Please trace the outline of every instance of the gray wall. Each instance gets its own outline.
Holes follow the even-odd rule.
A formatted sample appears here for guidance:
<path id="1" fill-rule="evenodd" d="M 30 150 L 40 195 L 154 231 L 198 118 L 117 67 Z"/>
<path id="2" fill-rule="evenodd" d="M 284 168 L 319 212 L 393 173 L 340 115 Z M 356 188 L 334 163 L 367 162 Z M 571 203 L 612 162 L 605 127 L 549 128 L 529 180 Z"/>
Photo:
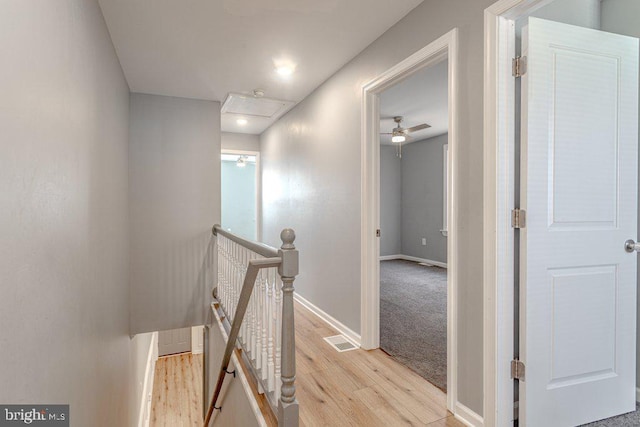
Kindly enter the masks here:
<path id="1" fill-rule="evenodd" d="M 402 170 L 402 254 L 447 263 L 447 238 L 442 235 L 440 231 L 443 225 L 443 147 L 448 141 L 448 133 L 433 138 L 408 144 L 403 147 Z M 426 246 L 422 245 L 421 238 L 426 238 Z"/>
<path id="2" fill-rule="evenodd" d="M 72 425 L 124 426 L 129 422 L 130 362 L 128 264 L 127 158 L 129 91 L 97 2 L 90 0 L 33 1 L 4 0 L 0 17 L 0 50 L 3 62 L 0 73 L 0 236 L 0 403 L 67 403 L 71 405 Z"/>
<path id="3" fill-rule="evenodd" d="M 535 11 L 531 16 L 563 23 L 596 29 L 600 28 L 600 6 L 601 0 L 557 0 Z"/>
<path id="4" fill-rule="evenodd" d="M 244 134 L 238 133 L 222 132 L 221 137 L 221 148 L 224 150 L 231 150 L 254 151 L 260 151 L 260 142 L 259 135 Z"/>
<path id="5" fill-rule="evenodd" d="M 131 112 L 129 181 L 131 272 L 131 333 L 174 329 L 205 324 L 206 303 L 210 300 L 210 289 L 213 285 L 213 242 L 211 236 L 211 226 L 220 220 L 220 104 L 216 102 L 140 94 L 131 94 Z"/>
<path id="6" fill-rule="evenodd" d="M 301 273 L 295 287 L 303 296 L 354 330 L 360 331 L 360 278 L 361 122 L 361 95 L 362 85 L 455 27 L 460 29 L 460 63 L 459 160 L 456 179 L 460 185 L 457 197 L 459 234 L 458 270 L 458 398 L 461 403 L 482 415 L 483 393 L 482 374 L 483 362 L 482 233 L 483 131 L 483 11 L 495 0 L 426 0 L 335 74 L 298 105 L 261 135 L 264 195 L 263 233 L 267 242 L 277 246 L 280 229 L 289 225 L 296 229 L 300 251 Z M 331 280 L 326 280 L 329 267 Z"/>
<path id="7" fill-rule="evenodd" d="M 402 176 L 401 159 L 396 156 L 396 146 L 381 145 L 380 150 L 380 225 L 381 229 L 380 246 L 380 256 L 402 254 Z"/>
<path id="8" fill-rule="evenodd" d="M 640 38 L 640 1 L 636 0 L 602 0 L 602 13 L 601 22 L 602 30 Z M 637 355 L 640 355 L 640 292 L 638 293 L 637 330 L 638 335 L 637 342 Z M 636 383 L 640 386 L 640 357 L 637 356 L 637 378 Z M 640 211 L 638 218 L 638 228 L 640 231 Z M 640 286 L 640 268 L 638 274 L 638 282 Z M 640 173 L 638 187 L 640 190 Z"/>

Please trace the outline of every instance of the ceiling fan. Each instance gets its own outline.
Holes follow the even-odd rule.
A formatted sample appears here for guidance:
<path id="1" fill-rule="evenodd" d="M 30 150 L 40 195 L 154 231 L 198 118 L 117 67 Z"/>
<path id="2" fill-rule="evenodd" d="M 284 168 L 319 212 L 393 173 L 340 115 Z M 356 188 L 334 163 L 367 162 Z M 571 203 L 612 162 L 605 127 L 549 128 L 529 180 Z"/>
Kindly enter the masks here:
<path id="1" fill-rule="evenodd" d="M 395 116 L 393 119 L 397 126 L 391 130 L 393 131 L 389 133 L 382 133 L 382 135 L 390 135 L 393 137 L 391 139 L 393 143 L 397 143 L 397 155 L 401 158 L 402 143 L 405 142 L 411 133 L 432 127 L 425 123 L 420 124 L 412 127 L 404 128 L 400 125 L 404 118 L 401 116 Z"/>

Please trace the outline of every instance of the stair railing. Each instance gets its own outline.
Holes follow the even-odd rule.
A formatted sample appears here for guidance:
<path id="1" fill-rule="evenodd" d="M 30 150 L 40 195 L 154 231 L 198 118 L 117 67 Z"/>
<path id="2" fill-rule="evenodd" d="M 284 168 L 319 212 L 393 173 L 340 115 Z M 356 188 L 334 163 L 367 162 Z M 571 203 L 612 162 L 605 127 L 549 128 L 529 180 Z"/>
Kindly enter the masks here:
<path id="1" fill-rule="evenodd" d="M 295 361 L 295 335 L 293 294 L 294 290 L 293 283 L 298 273 L 298 252 L 294 245 L 295 235 L 293 229 L 284 229 L 281 233 L 282 247 L 278 249 L 260 243 L 247 240 L 225 230 L 219 225 L 215 225 L 212 230 L 216 240 L 218 263 L 218 284 L 214 292 L 214 302 L 222 312 L 224 318 L 231 323 L 226 346 L 213 396 L 207 410 L 204 426 L 208 427 L 215 409 L 222 410 L 217 405 L 225 378 L 230 373 L 228 369 L 231 356 L 236 346 L 242 349 L 244 360 L 248 362 L 250 370 L 259 386 L 259 390 L 264 393 L 273 412 L 277 417 L 279 426 L 298 426 L 299 416 L 298 404 L 295 393 L 296 366 Z"/>

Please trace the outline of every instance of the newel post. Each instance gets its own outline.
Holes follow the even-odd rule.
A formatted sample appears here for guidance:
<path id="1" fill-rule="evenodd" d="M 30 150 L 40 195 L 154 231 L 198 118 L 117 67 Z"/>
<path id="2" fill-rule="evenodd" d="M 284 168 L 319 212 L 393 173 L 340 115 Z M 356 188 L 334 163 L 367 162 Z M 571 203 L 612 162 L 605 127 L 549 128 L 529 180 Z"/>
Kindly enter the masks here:
<path id="1" fill-rule="evenodd" d="M 293 295 L 294 289 L 293 283 L 299 270 L 298 259 L 298 252 L 293 243 L 295 239 L 295 232 L 291 229 L 284 229 L 280 236 L 283 243 L 279 252 L 282 261 L 277 270 L 283 282 L 282 290 L 283 294 L 282 305 L 281 377 L 282 385 L 278 408 L 278 426 L 299 426 L 299 411 L 295 393 L 295 379 L 296 375 L 295 356 L 295 340 L 294 307 Z"/>

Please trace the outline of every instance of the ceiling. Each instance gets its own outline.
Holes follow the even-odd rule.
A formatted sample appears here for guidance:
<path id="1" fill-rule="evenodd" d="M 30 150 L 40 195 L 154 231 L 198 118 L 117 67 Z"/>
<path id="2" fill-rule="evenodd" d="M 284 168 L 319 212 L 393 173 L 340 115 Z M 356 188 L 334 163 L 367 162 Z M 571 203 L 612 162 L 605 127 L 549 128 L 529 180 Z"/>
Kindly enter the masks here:
<path id="1" fill-rule="evenodd" d="M 443 61 L 435 65 L 425 68 L 407 79 L 391 87 L 380 94 L 380 133 L 390 132 L 395 127 L 394 116 L 403 116 L 402 127 L 410 127 L 424 123 L 431 124 L 430 128 L 412 133 L 408 143 L 440 135 L 448 132 L 448 61 Z M 381 144 L 386 145 L 392 144 L 390 135 L 381 135 Z"/>
<path id="2" fill-rule="evenodd" d="M 118 0 L 98 0 L 131 91 L 135 92 L 219 101 L 223 102 L 229 92 L 250 94 L 257 88 L 264 89 L 265 97 L 299 102 L 323 82 L 420 3 L 421 0 Z M 223 132 L 259 133 L 269 126 L 240 126 L 233 120 L 223 120 Z M 280 65 L 294 66 L 294 73 L 285 78 L 274 71 Z"/>

